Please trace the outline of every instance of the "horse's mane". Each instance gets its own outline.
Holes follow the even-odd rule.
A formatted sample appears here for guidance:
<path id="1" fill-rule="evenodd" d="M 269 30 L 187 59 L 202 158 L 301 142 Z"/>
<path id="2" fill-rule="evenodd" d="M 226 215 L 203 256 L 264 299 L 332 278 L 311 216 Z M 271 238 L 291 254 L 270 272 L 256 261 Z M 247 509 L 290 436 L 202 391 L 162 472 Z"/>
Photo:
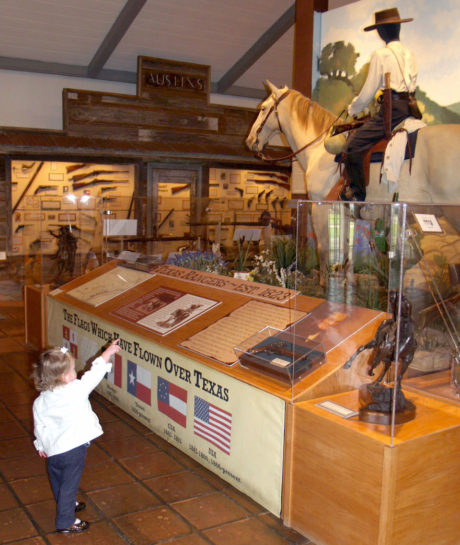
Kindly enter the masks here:
<path id="1" fill-rule="evenodd" d="M 300 126 L 306 130 L 312 128 L 317 135 L 327 129 L 334 121 L 336 116 L 321 106 L 317 103 L 306 97 L 299 92 L 291 89 L 288 96 L 289 106 L 292 113 L 297 115 Z"/>

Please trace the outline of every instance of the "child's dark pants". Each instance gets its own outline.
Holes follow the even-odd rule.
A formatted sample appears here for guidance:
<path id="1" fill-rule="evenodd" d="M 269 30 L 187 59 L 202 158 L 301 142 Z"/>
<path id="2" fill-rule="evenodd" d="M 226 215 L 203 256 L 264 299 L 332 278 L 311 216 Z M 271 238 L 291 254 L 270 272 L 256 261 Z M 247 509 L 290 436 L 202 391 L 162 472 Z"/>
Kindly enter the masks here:
<path id="1" fill-rule="evenodd" d="M 75 513 L 76 497 L 85 463 L 88 444 L 84 444 L 71 450 L 48 458 L 48 472 L 51 486 L 57 506 L 56 523 L 56 529 L 65 529 L 73 525 L 75 520 Z"/>

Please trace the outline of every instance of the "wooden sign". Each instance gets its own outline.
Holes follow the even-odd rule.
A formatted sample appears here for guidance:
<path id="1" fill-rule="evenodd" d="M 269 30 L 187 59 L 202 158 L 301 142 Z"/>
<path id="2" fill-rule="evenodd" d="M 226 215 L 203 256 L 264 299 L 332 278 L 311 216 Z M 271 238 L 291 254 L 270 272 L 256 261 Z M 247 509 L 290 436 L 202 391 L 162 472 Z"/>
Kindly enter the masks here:
<path id="1" fill-rule="evenodd" d="M 137 95 L 144 98 L 151 98 L 163 95 L 169 97 L 173 94 L 193 98 L 194 100 L 201 99 L 206 102 L 208 100 L 210 80 L 210 66 L 204 65 L 172 61 L 163 59 L 139 56 L 138 63 Z"/>

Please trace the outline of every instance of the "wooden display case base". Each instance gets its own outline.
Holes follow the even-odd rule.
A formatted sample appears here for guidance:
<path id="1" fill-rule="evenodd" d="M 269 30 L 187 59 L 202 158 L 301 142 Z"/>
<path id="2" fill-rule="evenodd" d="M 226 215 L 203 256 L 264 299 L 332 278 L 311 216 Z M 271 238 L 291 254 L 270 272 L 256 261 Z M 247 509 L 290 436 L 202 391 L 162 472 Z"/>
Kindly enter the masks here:
<path id="1" fill-rule="evenodd" d="M 288 407 L 292 438 L 287 447 L 283 513 L 284 522 L 319 545 L 415 545 L 459 545 L 460 519 L 457 512 L 460 501 L 460 475 L 458 459 L 460 447 L 460 407 L 412 393 L 403 392 L 417 407 L 416 418 L 407 423 L 396 426 L 393 439 L 390 427 L 362 422 L 357 416 L 346 419 L 324 410 L 316 404 L 326 399 L 355 411 L 359 411 L 359 394 L 357 390 L 315 400 L 307 401 Z"/>
<path id="2" fill-rule="evenodd" d="M 25 340 L 28 345 L 38 350 L 43 350 L 47 345 L 47 323 L 46 298 L 51 286 L 47 285 L 40 286 L 36 285 L 26 285 L 24 293 L 25 327 Z"/>

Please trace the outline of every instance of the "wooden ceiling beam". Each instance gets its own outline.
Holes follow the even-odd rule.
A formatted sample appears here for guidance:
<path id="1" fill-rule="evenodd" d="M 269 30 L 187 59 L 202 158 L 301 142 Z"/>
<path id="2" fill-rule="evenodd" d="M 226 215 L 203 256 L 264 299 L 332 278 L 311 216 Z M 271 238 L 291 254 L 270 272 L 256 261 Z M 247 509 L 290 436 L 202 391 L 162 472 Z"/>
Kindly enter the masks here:
<path id="1" fill-rule="evenodd" d="M 108 59 L 111 55 L 137 16 L 144 6 L 147 0 L 128 0 L 102 42 L 87 68 L 87 77 L 95 78 L 99 75 Z"/>
<path id="2" fill-rule="evenodd" d="M 26 59 L 10 57 L 0 57 L 0 69 L 7 70 L 56 75 L 68 77 L 72 77 L 87 78 L 87 67 L 62 63 L 47 62 L 31 59 Z M 137 74 L 133 72 L 119 70 L 103 69 L 94 79 L 119 82 L 124 83 L 137 83 Z"/>

